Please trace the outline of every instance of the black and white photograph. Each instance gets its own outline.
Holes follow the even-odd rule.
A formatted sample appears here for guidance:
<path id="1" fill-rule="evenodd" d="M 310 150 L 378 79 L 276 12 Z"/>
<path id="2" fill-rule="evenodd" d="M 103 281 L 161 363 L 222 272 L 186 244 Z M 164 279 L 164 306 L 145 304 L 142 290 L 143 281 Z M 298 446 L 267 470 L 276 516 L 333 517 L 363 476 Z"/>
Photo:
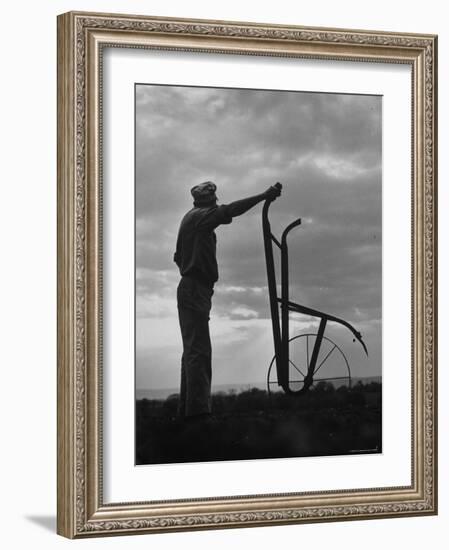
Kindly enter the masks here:
<path id="1" fill-rule="evenodd" d="M 278 9 L 264 23 L 262 11 L 233 19 L 210 2 L 216 12 L 128 13 L 68 11 L 57 16 L 57 95 L 56 170 L 56 337 L 57 381 L 56 531 L 68 539 L 163 533 L 171 538 L 184 530 L 203 540 L 209 530 L 259 532 L 258 538 L 277 545 L 280 534 L 267 539 L 258 527 L 302 528 L 305 542 L 320 540 L 349 547 L 374 519 L 407 518 L 408 524 L 438 525 L 438 455 L 439 386 L 444 388 L 438 369 L 438 133 L 438 56 L 442 46 L 430 20 L 397 12 L 397 23 L 373 25 L 355 10 L 333 10 L 341 19 L 327 18 L 326 11 L 305 6 L 285 18 Z M 408 543 L 427 547 L 426 529 L 415 529 Z M 379 546 L 378 521 L 374 532 L 363 537 L 372 547 Z M 392 11 L 385 4 L 377 14 L 391 18 Z M 36 361 L 31 361 L 32 370 L 42 376 Z M 384 540 L 396 529 L 390 522 Z"/>
<path id="2" fill-rule="evenodd" d="M 382 453 L 382 96 L 315 91 L 200 87 L 141 83 L 135 85 L 135 457 L 136 465 L 369 454 Z"/>

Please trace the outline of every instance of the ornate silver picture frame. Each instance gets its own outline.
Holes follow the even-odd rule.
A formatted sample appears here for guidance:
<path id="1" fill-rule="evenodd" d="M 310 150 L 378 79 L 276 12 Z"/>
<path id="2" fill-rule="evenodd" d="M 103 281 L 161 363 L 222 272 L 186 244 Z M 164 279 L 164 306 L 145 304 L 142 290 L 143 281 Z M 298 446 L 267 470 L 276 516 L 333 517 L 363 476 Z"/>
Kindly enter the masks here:
<path id="1" fill-rule="evenodd" d="M 437 130 L 437 37 L 431 35 L 336 29 L 123 15 L 71 12 L 58 16 L 58 447 L 58 533 L 68 538 L 314 522 L 429 515 L 437 513 Z M 335 64 L 403 66 L 410 70 L 410 97 L 409 200 L 407 208 L 411 223 L 404 228 L 409 240 L 410 310 L 399 312 L 411 327 L 408 335 L 410 347 L 402 351 L 401 361 L 409 375 L 404 392 L 408 395 L 410 446 L 405 450 L 411 483 L 381 485 L 368 481 L 350 488 L 333 485 L 318 489 L 278 491 L 260 481 L 260 491 L 211 494 L 200 490 L 188 497 L 180 486 L 179 495 L 155 493 L 149 482 L 146 497 L 115 500 L 104 497 L 113 471 L 107 463 L 109 449 L 104 443 L 109 408 L 104 408 L 109 355 L 103 353 L 108 294 L 104 292 L 107 265 L 103 262 L 106 236 L 105 214 L 104 95 L 108 83 L 104 78 L 104 54 L 112 49 L 127 52 L 170 52 L 175 56 L 189 51 L 206 59 L 216 55 L 244 60 L 267 58 L 273 66 L 282 59 L 320 61 Z M 109 219 L 109 224 L 120 224 L 120 219 Z"/>

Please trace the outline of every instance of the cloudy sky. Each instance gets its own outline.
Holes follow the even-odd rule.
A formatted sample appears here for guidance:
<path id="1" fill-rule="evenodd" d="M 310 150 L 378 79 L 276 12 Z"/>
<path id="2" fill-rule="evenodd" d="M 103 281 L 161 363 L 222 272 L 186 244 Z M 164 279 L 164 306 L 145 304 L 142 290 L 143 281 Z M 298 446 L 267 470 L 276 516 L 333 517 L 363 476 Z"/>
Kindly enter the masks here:
<path id="1" fill-rule="evenodd" d="M 213 180 L 218 186 L 217 194 L 222 205 L 261 192 L 277 181 L 284 183 L 283 194 L 271 207 L 272 229 L 278 236 L 289 222 L 301 216 L 304 224 L 289 235 L 290 267 L 290 295 L 292 300 L 345 319 L 362 332 L 370 354 L 367 360 L 346 330 L 330 325 L 327 334 L 347 352 L 354 376 L 376 376 L 381 374 L 382 264 L 382 98 L 375 96 L 149 85 L 136 85 L 136 384 L 138 389 L 175 388 L 179 385 L 182 344 L 177 317 L 176 292 L 179 276 L 173 255 L 180 218 L 191 208 L 190 187 L 205 180 Z M 213 347 L 213 385 L 263 382 L 273 351 L 261 222 L 260 203 L 246 214 L 217 229 L 217 250 L 220 278 L 215 288 L 211 318 L 211 332 Z M 292 316 L 291 335 L 316 330 L 315 320 L 302 316 Z"/>

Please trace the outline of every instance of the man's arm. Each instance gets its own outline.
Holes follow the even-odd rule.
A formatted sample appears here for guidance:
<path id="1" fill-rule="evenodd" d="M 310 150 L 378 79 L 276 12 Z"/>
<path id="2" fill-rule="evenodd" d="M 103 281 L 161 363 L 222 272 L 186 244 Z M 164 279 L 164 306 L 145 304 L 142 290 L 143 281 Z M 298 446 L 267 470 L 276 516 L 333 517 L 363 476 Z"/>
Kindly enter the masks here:
<path id="1" fill-rule="evenodd" d="M 245 213 L 257 204 L 267 199 L 275 200 L 281 193 L 280 187 L 271 186 L 263 193 L 235 201 L 231 203 L 227 204 L 227 211 L 231 217 L 236 217 L 241 215 Z"/>

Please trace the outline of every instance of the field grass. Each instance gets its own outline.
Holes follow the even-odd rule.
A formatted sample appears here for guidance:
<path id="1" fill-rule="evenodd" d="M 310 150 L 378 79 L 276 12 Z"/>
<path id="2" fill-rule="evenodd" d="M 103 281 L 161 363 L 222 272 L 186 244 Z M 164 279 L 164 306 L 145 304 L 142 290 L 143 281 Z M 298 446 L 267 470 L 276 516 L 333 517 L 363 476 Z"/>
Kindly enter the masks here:
<path id="1" fill-rule="evenodd" d="M 269 396 L 266 391 L 254 388 L 240 393 L 220 393 L 212 395 L 213 418 L 205 421 L 186 422 L 176 417 L 178 395 L 173 395 L 164 400 L 141 399 L 136 402 L 136 464 L 147 464 L 273 458 L 378 453 L 382 451 L 382 428 L 381 413 L 382 385 L 375 382 L 364 384 L 360 382 L 350 389 L 344 386 L 336 389 L 329 383 L 322 382 L 300 397 L 285 395 L 282 391 Z"/>

